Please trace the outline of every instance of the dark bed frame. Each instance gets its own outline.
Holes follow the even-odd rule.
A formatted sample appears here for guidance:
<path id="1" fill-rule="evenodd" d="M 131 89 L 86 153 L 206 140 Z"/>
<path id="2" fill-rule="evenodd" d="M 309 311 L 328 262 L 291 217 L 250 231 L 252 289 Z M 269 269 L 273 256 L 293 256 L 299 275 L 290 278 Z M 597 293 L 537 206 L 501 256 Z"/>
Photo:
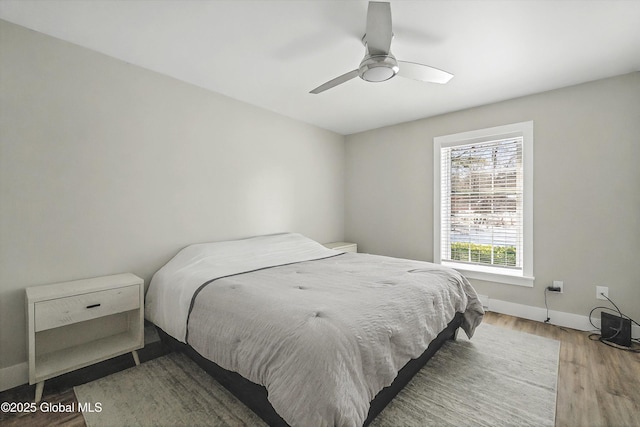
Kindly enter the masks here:
<path id="1" fill-rule="evenodd" d="M 267 391 L 265 387 L 251 382 L 237 373 L 222 368 L 215 363 L 203 357 L 190 346 L 179 341 L 157 328 L 162 341 L 175 351 L 181 351 L 193 360 L 268 424 L 274 427 L 290 427 L 287 423 L 280 417 L 267 399 Z M 448 325 L 429 345 L 422 355 L 415 359 L 410 360 L 399 372 L 393 383 L 380 391 L 371 402 L 370 410 L 363 426 L 368 426 L 373 420 L 441 347 L 447 340 L 456 339 L 457 333 L 462 321 L 462 313 L 457 313 L 454 318 Z"/>

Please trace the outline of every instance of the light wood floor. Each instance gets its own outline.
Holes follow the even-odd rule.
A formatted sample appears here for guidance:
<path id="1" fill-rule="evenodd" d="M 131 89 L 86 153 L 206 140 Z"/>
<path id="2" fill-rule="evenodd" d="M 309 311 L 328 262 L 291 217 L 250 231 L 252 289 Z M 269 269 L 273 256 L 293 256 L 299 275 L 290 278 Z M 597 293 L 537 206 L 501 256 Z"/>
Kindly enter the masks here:
<path id="1" fill-rule="evenodd" d="M 587 333 L 494 313 L 487 313 L 484 322 L 494 325 L 554 339 L 561 341 L 556 420 L 556 426 L 640 426 L 640 354 L 621 351 L 607 346 L 597 341 L 591 341 Z M 22 414 L 18 416 L 0 413 L 0 426 L 53 426 L 80 427 L 85 425 L 81 414 L 44 414 L 39 412 L 35 414 Z M 69 380 L 56 383 L 52 380 L 52 384 L 46 383 L 43 401 L 69 404 L 77 402 Z M 28 402 L 33 400 L 34 386 L 23 386 L 0 393 L 0 402 Z"/>
<path id="2" fill-rule="evenodd" d="M 554 339 L 561 341 L 559 364 L 556 416 L 556 426 L 640 426 L 640 354 L 616 349 L 597 341 L 591 341 L 588 333 L 527 320 L 511 316 L 487 312 L 484 321 L 494 325 Z"/>

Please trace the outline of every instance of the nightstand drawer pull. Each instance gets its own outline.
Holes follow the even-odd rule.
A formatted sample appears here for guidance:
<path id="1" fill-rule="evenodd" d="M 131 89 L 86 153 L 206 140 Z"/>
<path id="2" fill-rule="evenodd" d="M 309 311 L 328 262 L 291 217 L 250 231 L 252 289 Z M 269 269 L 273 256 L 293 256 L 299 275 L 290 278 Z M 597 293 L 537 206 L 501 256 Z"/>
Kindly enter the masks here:
<path id="1" fill-rule="evenodd" d="M 101 306 L 101 305 L 99 302 L 98 304 L 94 304 L 86 306 L 87 309 L 89 309 Z"/>

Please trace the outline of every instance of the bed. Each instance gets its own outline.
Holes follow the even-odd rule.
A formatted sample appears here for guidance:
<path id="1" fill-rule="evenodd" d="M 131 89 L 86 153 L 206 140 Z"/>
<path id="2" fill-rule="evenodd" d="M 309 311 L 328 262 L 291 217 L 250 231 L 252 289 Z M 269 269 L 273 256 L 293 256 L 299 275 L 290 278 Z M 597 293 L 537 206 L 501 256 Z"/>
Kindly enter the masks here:
<path id="1" fill-rule="evenodd" d="M 146 295 L 145 315 L 173 346 L 181 348 L 271 425 L 310 426 L 361 426 L 367 424 L 441 345 L 461 327 L 470 338 L 483 317 L 483 310 L 474 290 L 465 278 L 454 270 L 429 263 L 388 257 L 334 251 L 295 232 L 239 240 L 191 245 L 183 249 L 154 275 Z"/>

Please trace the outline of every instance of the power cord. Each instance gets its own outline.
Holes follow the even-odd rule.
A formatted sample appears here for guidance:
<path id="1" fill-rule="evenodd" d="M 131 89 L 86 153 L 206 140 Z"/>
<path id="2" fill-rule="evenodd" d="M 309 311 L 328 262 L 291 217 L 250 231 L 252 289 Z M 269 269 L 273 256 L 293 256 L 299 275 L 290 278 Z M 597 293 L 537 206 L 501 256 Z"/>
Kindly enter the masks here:
<path id="1" fill-rule="evenodd" d="M 546 313 L 546 320 L 543 322 L 547 324 L 551 324 L 550 322 L 550 318 L 548 305 L 547 300 L 547 293 L 548 291 L 559 292 L 559 288 L 555 288 L 551 286 L 549 286 L 544 288 L 544 297 Z M 552 325 L 554 326 L 562 331 L 567 332 L 569 332 L 564 328 L 563 327 L 556 325 Z"/>
<path id="2" fill-rule="evenodd" d="M 557 292 L 555 293 L 561 292 L 562 288 L 558 287 L 551 286 L 547 286 L 544 290 L 544 296 L 546 312 L 546 319 L 543 323 L 549 323 L 550 319 L 548 306 L 547 301 L 547 291 Z"/>
<path id="3" fill-rule="evenodd" d="M 615 308 L 615 310 L 609 307 L 602 306 L 594 307 L 589 314 L 589 321 L 596 331 L 599 329 L 593 322 L 592 315 L 595 310 L 608 310 L 618 314 L 620 318 L 620 326 L 613 330 L 617 331 L 612 336 L 604 337 L 598 333 L 593 333 L 588 336 L 591 341 L 599 341 L 608 346 L 621 350 L 636 353 L 640 353 L 640 349 L 629 348 L 609 341 L 621 333 L 623 324 L 623 319 L 627 319 L 640 327 L 640 324 L 628 316 L 624 315 L 616 304 L 607 296 L 602 292 L 601 295 L 609 301 Z M 632 338 L 631 341 L 636 344 L 640 344 L 640 338 Z M 546 292 L 545 294 L 545 302 L 546 300 Z M 598 337 L 595 339 L 592 337 Z"/>
<path id="4" fill-rule="evenodd" d="M 544 299 L 546 311 L 546 321 L 545 319 L 544 323 L 549 323 L 550 321 L 549 310 L 547 302 L 547 291 L 549 291 L 549 287 L 545 287 L 544 294 Z"/>

